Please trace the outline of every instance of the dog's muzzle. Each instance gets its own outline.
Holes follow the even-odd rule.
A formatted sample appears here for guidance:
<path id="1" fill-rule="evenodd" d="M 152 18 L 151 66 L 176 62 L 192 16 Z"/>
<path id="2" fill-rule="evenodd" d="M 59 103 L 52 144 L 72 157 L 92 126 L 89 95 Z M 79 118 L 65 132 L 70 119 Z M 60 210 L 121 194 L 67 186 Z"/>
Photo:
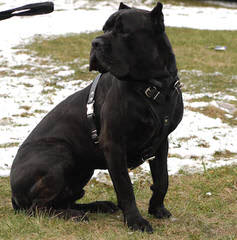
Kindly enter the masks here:
<path id="1" fill-rule="evenodd" d="M 109 71 L 105 59 L 106 59 L 105 54 L 105 43 L 103 39 L 99 37 L 98 37 L 94 39 L 91 44 L 92 46 L 90 56 L 90 64 L 89 71 L 96 70 L 94 71 L 98 71 L 101 73 L 105 73 Z"/>

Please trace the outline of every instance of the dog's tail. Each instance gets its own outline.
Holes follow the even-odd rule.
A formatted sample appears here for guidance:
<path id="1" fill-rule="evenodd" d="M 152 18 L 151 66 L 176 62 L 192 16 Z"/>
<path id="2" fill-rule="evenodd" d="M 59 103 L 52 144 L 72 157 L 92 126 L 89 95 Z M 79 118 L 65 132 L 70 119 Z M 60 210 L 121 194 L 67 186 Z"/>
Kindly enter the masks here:
<path id="1" fill-rule="evenodd" d="M 31 202 L 24 196 L 21 196 L 18 200 L 16 197 L 12 196 L 11 200 L 13 209 L 16 211 L 16 212 L 25 210 L 25 211 L 29 210 L 31 206 Z M 20 198 L 20 203 L 19 201 Z"/>
<path id="2" fill-rule="evenodd" d="M 12 206 L 15 211 L 19 211 L 20 209 L 20 208 L 13 197 L 11 199 L 12 202 Z"/>
<path id="3" fill-rule="evenodd" d="M 50 13 L 54 11 L 54 3 L 52 2 L 43 2 L 41 3 L 37 3 L 24 5 L 24 6 L 8 10 L 0 12 L 0 20 L 4 20 L 10 18 L 14 16 L 31 16 L 35 15 L 46 14 Z"/>

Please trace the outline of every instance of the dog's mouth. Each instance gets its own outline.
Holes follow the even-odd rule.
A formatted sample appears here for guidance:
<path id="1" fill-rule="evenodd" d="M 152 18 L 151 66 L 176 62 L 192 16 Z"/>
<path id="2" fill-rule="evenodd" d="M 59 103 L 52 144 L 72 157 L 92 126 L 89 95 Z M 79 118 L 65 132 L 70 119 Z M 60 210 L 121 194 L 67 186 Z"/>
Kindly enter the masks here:
<path id="1" fill-rule="evenodd" d="M 90 62 L 89 71 L 99 71 L 101 73 L 105 73 L 109 71 L 109 70 L 106 64 L 98 58 L 95 50 L 93 49 L 92 48 L 90 55 Z"/>

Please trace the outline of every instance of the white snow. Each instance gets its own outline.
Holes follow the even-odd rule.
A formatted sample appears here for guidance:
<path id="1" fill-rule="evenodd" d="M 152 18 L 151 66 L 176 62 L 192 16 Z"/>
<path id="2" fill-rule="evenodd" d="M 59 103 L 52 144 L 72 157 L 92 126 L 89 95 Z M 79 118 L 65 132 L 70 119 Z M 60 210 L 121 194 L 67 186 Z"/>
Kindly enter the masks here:
<path id="1" fill-rule="evenodd" d="M 0 40 L 0 71 L 1 75 L 0 96 L 0 176 L 8 176 L 12 162 L 18 148 L 16 144 L 22 142 L 47 112 L 69 95 L 88 84 L 80 80 L 66 82 L 60 81 L 60 77 L 72 75 L 73 71 L 67 66 L 41 66 L 42 72 L 36 77 L 24 76 L 24 70 L 16 69 L 12 67 L 28 63 L 32 68 L 37 65 L 36 59 L 24 53 L 20 54 L 12 47 L 27 43 L 37 35 L 50 36 L 62 34 L 87 32 L 101 29 L 105 21 L 117 8 L 120 1 L 102 2 L 95 6 L 86 1 L 60 0 L 55 1 L 55 12 L 48 15 L 18 18 L 13 18 L 0 22 L 1 35 Z M 237 128 L 228 126 L 219 119 L 213 119 L 197 113 L 186 110 L 181 124 L 170 137 L 170 157 L 168 162 L 170 174 L 175 174 L 181 169 L 186 169 L 191 172 L 201 170 L 205 167 L 215 167 L 227 164 L 237 163 L 237 158 L 214 161 L 213 154 L 217 151 L 226 151 L 237 152 L 236 144 L 237 140 Z M 185 27 L 212 30 L 216 29 L 237 30 L 237 9 L 217 8 L 189 7 L 164 5 L 165 22 L 167 26 Z M 58 78 L 57 85 L 64 86 L 52 93 L 42 94 L 42 90 L 50 90 L 45 85 L 48 75 L 44 74 L 44 69 L 49 67 L 58 73 L 51 77 Z M 0 0 L 0 11 L 30 3 L 26 0 Z M 188 99 L 199 98 L 201 94 L 192 95 L 184 94 L 185 106 L 202 107 L 208 104 L 219 106 L 219 102 L 203 103 L 189 103 Z M 141 6 L 140 1 L 133 1 L 134 5 Z M 145 163 L 142 167 L 147 170 L 149 165 Z M 225 96 L 226 99 L 237 100 L 230 96 Z M 96 171 L 97 175 L 101 177 L 102 171 Z M 197 72 L 201 77 L 202 71 Z M 22 117 L 27 113 L 29 117 Z"/>
<path id="2" fill-rule="evenodd" d="M 219 30 L 237 30 L 237 25 L 236 23 L 237 19 L 237 10 L 232 9 L 214 8 L 210 7 L 206 8 L 201 7 L 197 7 L 175 6 L 169 5 L 164 8 L 165 19 L 165 23 L 167 26 L 180 27 L 194 28 L 198 29 Z"/>

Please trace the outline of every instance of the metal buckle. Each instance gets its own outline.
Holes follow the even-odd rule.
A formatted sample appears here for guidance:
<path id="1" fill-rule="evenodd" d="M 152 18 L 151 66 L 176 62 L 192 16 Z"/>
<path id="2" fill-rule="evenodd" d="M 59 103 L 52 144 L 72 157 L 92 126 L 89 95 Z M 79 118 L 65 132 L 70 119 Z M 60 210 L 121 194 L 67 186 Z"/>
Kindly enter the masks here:
<path id="1" fill-rule="evenodd" d="M 174 87 L 178 94 L 180 94 L 179 90 L 183 87 L 183 84 L 179 82 L 181 81 L 177 80 L 174 84 Z"/>
<path id="2" fill-rule="evenodd" d="M 95 115 L 94 114 L 94 101 L 88 104 L 87 105 L 87 116 Z"/>
<path id="3" fill-rule="evenodd" d="M 170 117 L 166 116 L 164 118 L 164 125 L 167 126 L 169 125 L 169 118 Z"/>
<path id="4" fill-rule="evenodd" d="M 183 86 L 183 82 L 182 84 L 179 80 L 175 82 L 174 87 L 175 88 L 182 88 Z"/>
<path id="5" fill-rule="evenodd" d="M 181 84 L 179 80 L 175 82 L 174 87 L 174 88 L 181 87 Z"/>
<path id="6" fill-rule="evenodd" d="M 96 145 L 97 143 L 98 145 L 99 141 L 98 134 L 96 129 L 92 131 L 91 134 L 92 139 Z"/>
<path id="7" fill-rule="evenodd" d="M 159 96 L 160 92 L 161 91 L 157 91 L 157 92 L 154 97 L 152 93 L 157 90 L 157 88 L 153 86 L 154 87 L 148 87 L 145 91 L 145 95 L 149 98 L 153 98 L 153 100 L 157 100 L 155 99 Z"/>

